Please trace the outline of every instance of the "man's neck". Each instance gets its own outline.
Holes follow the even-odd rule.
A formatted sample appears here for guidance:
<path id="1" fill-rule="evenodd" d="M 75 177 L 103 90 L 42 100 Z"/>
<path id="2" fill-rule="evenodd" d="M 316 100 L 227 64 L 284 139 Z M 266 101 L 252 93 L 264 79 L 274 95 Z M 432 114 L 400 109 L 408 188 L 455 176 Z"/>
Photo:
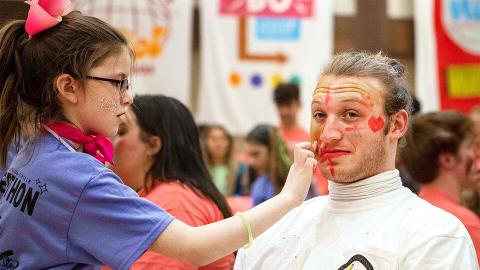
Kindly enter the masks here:
<path id="1" fill-rule="evenodd" d="M 458 201 L 460 196 L 461 189 L 460 185 L 459 180 L 452 176 L 448 175 L 440 175 L 432 182 L 423 186 L 426 188 L 433 188 L 441 191 L 445 193 L 454 198 Z"/>
<path id="2" fill-rule="evenodd" d="M 401 181 L 398 170 L 392 169 L 363 179 L 355 182 L 350 183 L 329 181 L 329 196 L 332 201 L 354 201 L 377 197 L 398 189 L 402 187 Z"/>

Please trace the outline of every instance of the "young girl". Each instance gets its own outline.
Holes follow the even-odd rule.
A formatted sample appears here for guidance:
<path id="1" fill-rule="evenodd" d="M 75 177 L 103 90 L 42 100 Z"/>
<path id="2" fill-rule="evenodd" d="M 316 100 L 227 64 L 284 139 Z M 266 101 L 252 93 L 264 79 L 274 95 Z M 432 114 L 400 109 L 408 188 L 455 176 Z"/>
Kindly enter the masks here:
<path id="1" fill-rule="evenodd" d="M 223 126 L 219 125 L 208 125 L 202 129 L 200 135 L 203 148 L 204 157 L 209 169 L 211 175 L 216 186 L 224 196 L 229 196 L 233 194 L 235 186 L 235 176 L 238 166 L 233 157 L 233 138 Z"/>
<path id="2" fill-rule="evenodd" d="M 128 185 L 139 192 L 141 196 L 153 202 L 178 219 L 192 226 L 199 226 L 208 224 L 231 216 L 230 210 L 223 196 L 216 188 L 211 179 L 202 156 L 197 128 L 189 109 L 176 99 L 164 96 L 137 96 L 120 125 L 118 133 L 114 141 L 116 151 L 112 170 Z M 198 268 L 188 263 L 171 259 L 148 251 L 136 263 L 132 265 L 132 269 L 228 269 L 232 269 L 234 258 L 233 253 L 204 267 Z"/>
<path id="3" fill-rule="evenodd" d="M 268 125 L 258 125 L 248 133 L 246 140 L 247 153 L 251 161 L 252 168 L 256 171 L 257 177 L 253 183 L 251 189 L 251 194 L 254 207 L 255 206 L 271 198 L 279 193 L 285 181 L 290 165 L 290 161 L 287 148 L 276 128 Z"/>
<path id="4" fill-rule="evenodd" d="M 95 18 L 72 12 L 62 17 L 62 1 L 32 1 L 27 21 L 14 21 L 7 24 L 0 30 L 0 146 L 0 164 L 6 166 L 7 151 L 14 138 L 19 138 L 21 128 L 16 109 L 25 103 L 33 110 L 35 134 L 20 150 L 10 165 L 0 185 L 0 252 L 2 259 L 7 260 L 20 269 L 92 269 L 106 264 L 115 269 L 126 269 L 148 249 L 167 256 L 201 265 L 209 263 L 236 250 L 266 229 L 290 210 L 302 202 L 307 192 L 313 168 L 316 164 L 310 143 L 299 144 L 296 150 L 295 163 L 280 194 L 262 205 L 243 214 L 204 226 L 192 227 L 174 218 L 150 202 L 140 197 L 103 164 L 112 161 L 112 146 L 106 138 L 116 135 L 121 117 L 132 102 L 128 89 L 128 78 L 132 65 L 132 54 L 123 35 L 105 23 Z"/>

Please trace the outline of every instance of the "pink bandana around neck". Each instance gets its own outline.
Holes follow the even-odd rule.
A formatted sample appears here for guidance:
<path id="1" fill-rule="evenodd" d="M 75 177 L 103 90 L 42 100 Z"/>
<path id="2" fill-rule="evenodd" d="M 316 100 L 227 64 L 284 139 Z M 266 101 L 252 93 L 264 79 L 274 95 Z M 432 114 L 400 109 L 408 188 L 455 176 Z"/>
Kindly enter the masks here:
<path id="1" fill-rule="evenodd" d="M 114 151 L 113 145 L 110 140 L 103 136 L 99 135 L 95 136 L 91 135 L 87 135 L 77 128 L 62 122 L 55 122 L 47 125 L 48 128 L 55 132 L 59 136 L 71 141 L 75 143 L 82 144 L 84 152 L 91 155 L 97 159 L 104 164 L 108 162 L 113 165 L 113 159 L 112 159 Z"/>

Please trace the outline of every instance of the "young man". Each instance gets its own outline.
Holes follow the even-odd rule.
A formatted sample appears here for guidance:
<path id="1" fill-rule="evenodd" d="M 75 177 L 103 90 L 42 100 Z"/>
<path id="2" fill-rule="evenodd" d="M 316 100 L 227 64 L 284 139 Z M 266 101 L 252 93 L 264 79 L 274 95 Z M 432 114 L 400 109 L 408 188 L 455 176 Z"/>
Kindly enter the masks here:
<path id="1" fill-rule="evenodd" d="M 419 197 L 442 209 L 454 215 L 464 224 L 472 239 L 478 256 L 480 252 L 480 220 L 475 213 L 460 205 L 460 196 L 463 189 L 467 186 L 474 168 L 474 154 L 473 141 L 474 137 L 473 122 L 466 116 L 458 112 L 447 111 L 445 112 L 435 112 L 417 116 L 413 119 L 410 129 L 406 134 L 407 145 L 401 152 L 407 169 L 412 176 L 421 186 Z"/>
<path id="2" fill-rule="evenodd" d="M 296 84 L 290 83 L 281 83 L 274 89 L 274 101 L 276 105 L 278 114 L 280 119 L 280 123 L 278 129 L 288 146 L 289 152 L 292 152 L 293 148 L 296 143 L 309 140 L 309 134 L 298 124 L 297 117 L 301 105 L 299 93 L 299 88 Z"/>
<path id="3" fill-rule="evenodd" d="M 350 52 L 335 56 L 327 65 L 320 77 L 313 95 L 311 106 L 311 141 L 317 146 L 316 156 L 322 173 L 328 177 L 330 194 L 312 199 L 295 209 L 256 240 L 251 248 L 239 251 L 234 269 L 350 269 L 479 269 L 472 242 L 465 228 L 459 220 L 453 216 L 419 198 L 402 185 L 395 163 L 397 144 L 407 130 L 411 98 L 404 85 L 404 67 L 395 60 L 379 55 Z"/>
<path id="4" fill-rule="evenodd" d="M 280 121 L 278 129 L 287 146 L 290 157 L 293 157 L 293 150 L 296 143 L 310 140 L 310 134 L 306 131 L 298 124 L 297 117 L 301 105 L 300 96 L 300 89 L 295 83 L 281 83 L 275 88 L 273 97 L 275 102 Z M 317 193 L 323 195 L 328 194 L 328 186 L 326 178 L 321 175 L 320 171 L 317 168 L 314 173 L 315 185 Z"/>

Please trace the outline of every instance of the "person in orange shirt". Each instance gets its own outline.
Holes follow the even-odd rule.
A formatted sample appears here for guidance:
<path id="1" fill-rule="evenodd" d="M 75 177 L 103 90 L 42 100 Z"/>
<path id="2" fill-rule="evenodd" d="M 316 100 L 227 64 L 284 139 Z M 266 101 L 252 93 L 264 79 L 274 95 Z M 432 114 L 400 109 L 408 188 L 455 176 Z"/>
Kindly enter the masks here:
<path id="1" fill-rule="evenodd" d="M 278 130 L 286 144 L 290 157 L 293 158 L 293 151 L 295 144 L 306 141 L 310 141 L 310 134 L 299 125 L 297 118 L 298 113 L 301 107 L 300 94 L 300 90 L 297 84 L 291 83 L 279 83 L 274 90 L 273 98 L 276 106 L 280 121 L 278 128 Z M 328 194 L 328 183 L 326 178 L 321 174 L 318 168 L 314 171 L 316 192 L 319 194 L 324 195 Z"/>
<path id="2" fill-rule="evenodd" d="M 139 96 L 135 98 L 120 126 L 118 134 L 114 140 L 115 148 L 114 164 L 112 168 L 128 186 L 137 191 L 139 195 L 161 207 L 176 218 L 192 226 L 200 226 L 224 219 L 231 216 L 230 208 L 222 195 L 214 185 L 202 156 L 197 128 L 189 109 L 176 99 L 160 95 L 158 96 Z M 202 269 L 207 270 L 232 269 L 234 258 L 233 253 L 208 265 L 198 268 L 189 263 L 176 260 L 148 251 L 132 265 L 131 269 Z"/>
<path id="3" fill-rule="evenodd" d="M 469 115 L 470 119 L 474 122 L 474 126 L 475 136 L 473 145 L 475 156 L 475 169 L 472 175 L 471 180 L 470 187 L 463 191 L 461 199 L 462 205 L 463 205 L 471 210 L 475 213 L 480 216 L 480 106 L 475 106 L 471 111 Z"/>
<path id="4" fill-rule="evenodd" d="M 419 196 L 434 205 L 454 215 L 464 224 L 472 239 L 478 257 L 480 253 L 480 219 L 474 212 L 460 205 L 460 195 L 462 191 L 468 184 L 471 175 L 475 168 L 474 163 L 473 138 L 474 139 L 473 124 L 467 116 L 455 111 L 446 111 L 428 113 L 414 117 L 406 136 L 406 145 L 402 150 L 402 157 L 407 169 L 415 181 L 421 184 Z"/>
<path id="5" fill-rule="evenodd" d="M 274 90 L 273 98 L 276 106 L 280 121 L 278 129 L 287 145 L 290 155 L 293 153 L 292 151 L 295 144 L 304 141 L 310 141 L 310 134 L 300 126 L 297 120 L 297 116 L 301 106 L 299 91 L 299 87 L 293 83 L 280 83 Z"/>

